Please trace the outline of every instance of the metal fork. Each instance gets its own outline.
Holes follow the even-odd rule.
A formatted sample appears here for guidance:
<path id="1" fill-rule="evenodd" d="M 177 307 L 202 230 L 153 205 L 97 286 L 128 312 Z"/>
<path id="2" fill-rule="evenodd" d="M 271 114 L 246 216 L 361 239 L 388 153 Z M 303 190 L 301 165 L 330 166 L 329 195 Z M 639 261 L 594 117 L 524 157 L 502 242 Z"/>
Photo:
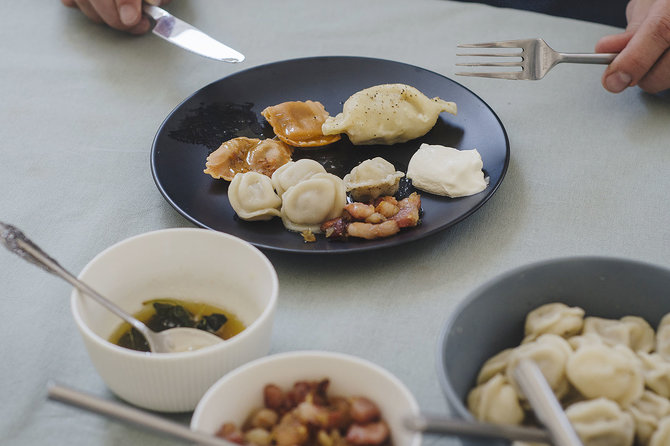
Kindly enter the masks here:
<path id="1" fill-rule="evenodd" d="M 538 80 L 543 78 L 549 70 L 559 63 L 609 64 L 616 57 L 617 53 L 562 53 L 554 51 L 543 39 L 536 38 L 534 39 L 525 39 L 472 44 L 459 44 L 458 48 L 520 48 L 520 52 L 502 52 L 457 54 L 457 56 L 482 57 L 519 57 L 520 61 L 506 62 L 468 63 L 457 63 L 456 66 L 479 67 L 521 67 L 519 71 L 465 72 L 454 73 L 457 75 L 496 78 L 515 80 Z"/>

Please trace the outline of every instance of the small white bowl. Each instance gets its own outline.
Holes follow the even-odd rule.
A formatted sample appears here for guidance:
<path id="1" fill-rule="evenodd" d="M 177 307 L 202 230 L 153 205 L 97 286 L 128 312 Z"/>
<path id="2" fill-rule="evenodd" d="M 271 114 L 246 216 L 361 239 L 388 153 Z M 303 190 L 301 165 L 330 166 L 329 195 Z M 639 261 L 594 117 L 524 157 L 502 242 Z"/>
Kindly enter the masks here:
<path id="1" fill-rule="evenodd" d="M 356 357 L 338 353 L 318 351 L 299 351 L 272 355 L 251 362 L 225 375 L 210 388 L 198 404 L 192 417 L 191 429 L 211 434 L 215 434 L 224 422 L 234 422 L 240 427 L 252 410 L 263 406 L 263 389 L 266 384 L 274 384 L 283 389 L 289 389 L 297 380 L 320 380 L 326 378 L 330 380 L 328 391 L 329 395 L 346 397 L 355 396 L 364 396 L 375 402 L 382 412 L 382 417 L 390 427 L 392 440 L 395 446 L 419 446 L 421 442 L 421 434 L 404 429 L 402 420 L 406 415 L 419 415 L 419 407 L 414 397 L 401 381 L 385 369 L 366 360 Z"/>
<path id="2" fill-rule="evenodd" d="M 234 368 L 268 353 L 278 294 L 278 279 L 272 264 L 260 251 L 245 241 L 227 234 L 205 229 L 179 228 L 155 231 L 129 238 L 110 247 L 99 254 L 85 266 L 78 277 L 131 314 L 138 311 L 144 301 L 156 298 L 171 298 L 209 303 L 235 314 L 247 326 L 242 332 L 220 344 L 190 352 L 159 354 L 142 353 L 112 344 L 107 340 L 122 321 L 116 316 L 76 290 L 71 294 L 71 307 L 73 315 L 93 364 L 105 383 L 117 396 L 139 407 L 162 412 L 181 412 L 193 410 L 200 398 L 215 381 Z"/>

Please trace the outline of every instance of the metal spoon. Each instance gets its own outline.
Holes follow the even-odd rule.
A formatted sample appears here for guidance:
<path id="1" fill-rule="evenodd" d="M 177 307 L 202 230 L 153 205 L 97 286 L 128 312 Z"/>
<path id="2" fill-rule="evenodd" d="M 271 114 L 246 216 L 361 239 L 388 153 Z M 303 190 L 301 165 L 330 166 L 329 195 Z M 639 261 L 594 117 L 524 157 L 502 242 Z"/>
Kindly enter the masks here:
<path id="1" fill-rule="evenodd" d="M 55 260 L 49 256 L 14 226 L 0 222 L 0 241 L 7 249 L 25 260 L 38 266 L 46 271 L 59 277 L 66 281 L 83 293 L 87 295 L 131 325 L 145 337 L 152 353 L 168 353 L 188 351 L 197 349 L 223 342 L 218 336 L 203 330 L 183 327 L 173 328 L 158 332 L 152 330 L 142 322 L 130 315 L 111 301 L 101 295 L 85 283 L 81 281 L 66 270 Z"/>

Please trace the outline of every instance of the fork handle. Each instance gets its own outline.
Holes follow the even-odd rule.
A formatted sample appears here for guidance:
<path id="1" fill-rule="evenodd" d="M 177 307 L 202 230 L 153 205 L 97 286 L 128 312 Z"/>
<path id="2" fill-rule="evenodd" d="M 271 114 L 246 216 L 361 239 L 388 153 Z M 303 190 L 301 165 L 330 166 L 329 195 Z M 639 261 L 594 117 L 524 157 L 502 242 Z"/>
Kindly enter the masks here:
<path id="1" fill-rule="evenodd" d="M 557 63 L 571 63 L 594 64 L 610 64 L 619 53 L 559 53 L 559 58 Z"/>

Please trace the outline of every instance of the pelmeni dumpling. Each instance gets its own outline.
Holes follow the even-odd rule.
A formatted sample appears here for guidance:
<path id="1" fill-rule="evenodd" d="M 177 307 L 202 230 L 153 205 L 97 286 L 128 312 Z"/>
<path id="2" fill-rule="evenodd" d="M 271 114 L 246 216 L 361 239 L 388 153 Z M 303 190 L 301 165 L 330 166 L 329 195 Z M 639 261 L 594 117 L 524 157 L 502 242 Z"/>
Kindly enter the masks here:
<path id="1" fill-rule="evenodd" d="M 566 374 L 566 364 L 573 352 L 567 341 L 558 335 L 550 334 L 546 334 L 537 338 L 535 341 L 524 344 L 514 349 L 509 356 L 507 362 L 506 375 L 510 378 L 514 376 L 514 371 L 521 359 L 529 359 L 535 362 L 541 371 L 549 385 L 559 399 L 569 391 L 569 385 Z M 517 390 L 520 397 L 525 398 L 522 392 L 518 387 L 513 379 L 510 380 Z"/>
<path id="2" fill-rule="evenodd" d="M 594 317 L 588 317 L 584 319 L 584 324 L 583 333 L 594 333 L 599 335 L 607 345 L 625 345 L 635 351 L 641 351 L 650 352 L 654 345 L 654 330 L 644 319 L 634 316 L 628 316 L 619 320 Z"/>
<path id="3" fill-rule="evenodd" d="M 376 157 L 364 161 L 353 168 L 349 174 L 345 175 L 343 179 L 347 191 L 351 193 L 352 198 L 357 201 L 363 202 L 367 202 L 381 196 L 392 195 L 396 193 L 399 187 L 399 181 L 404 176 L 404 172 L 396 171 L 392 163 L 380 157 Z"/>
<path id="4" fill-rule="evenodd" d="M 582 329 L 583 325 L 584 309 L 577 307 L 570 307 L 562 303 L 555 302 L 543 305 L 530 312 L 526 317 L 524 330 L 525 334 L 524 342 L 536 339 L 540 335 L 549 333 L 558 335 L 566 338 L 578 334 Z"/>
<path id="5" fill-rule="evenodd" d="M 573 336 L 567 339 L 567 340 L 570 345 L 575 351 L 585 345 L 597 344 L 598 345 L 603 345 L 604 343 L 601 337 L 594 333 L 587 333 L 581 335 Z"/>
<path id="6" fill-rule="evenodd" d="M 494 376 L 501 373 L 504 373 L 507 367 L 509 357 L 513 351 L 511 347 L 500 352 L 487 360 L 481 368 L 477 378 L 477 384 L 481 384 L 486 382 Z"/>
<path id="7" fill-rule="evenodd" d="M 497 374 L 485 383 L 472 389 L 467 398 L 468 409 L 479 421 L 501 424 L 505 424 L 518 425 L 524 420 L 524 412 L 521 406 L 516 392 L 506 379 L 502 374 Z"/>
<path id="8" fill-rule="evenodd" d="M 585 446 L 632 446 L 634 438 L 634 423 L 631 415 L 625 412 L 613 401 L 603 398 L 590 400 L 576 403 L 568 407 L 565 411 L 567 417 Z"/>
<path id="9" fill-rule="evenodd" d="M 649 444 L 649 446 L 667 446 L 670 442 L 670 416 L 667 416 L 659 421 L 657 429 L 651 437 Z"/>
<path id="10" fill-rule="evenodd" d="M 620 321 L 629 326 L 629 347 L 636 352 L 642 351 L 647 353 L 653 350 L 655 343 L 655 331 L 645 319 L 637 316 L 625 316 L 620 319 Z"/>
<path id="11" fill-rule="evenodd" d="M 322 126 L 323 135 L 346 133 L 353 145 L 364 145 L 379 144 L 388 145 L 408 141 L 424 135 L 434 126 L 440 113 L 445 111 L 455 115 L 457 111 L 456 103 L 445 101 L 439 98 L 430 99 L 417 89 L 406 84 L 384 84 L 371 87 L 358 92 L 347 99 L 343 106 L 343 112 L 333 117 L 328 117 Z"/>
<path id="12" fill-rule="evenodd" d="M 314 160 L 310 159 L 301 159 L 297 161 L 290 161 L 279 168 L 272 174 L 272 184 L 280 198 L 286 190 L 299 182 L 307 179 L 318 173 L 326 173 L 326 169 L 321 164 Z"/>
<path id="13" fill-rule="evenodd" d="M 346 191 L 342 179 L 332 174 L 326 173 L 318 173 L 305 180 L 301 181 L 287 189 L 282 196 L 281 216 L 284 225 L 287 229 L 298 232 L 307 231 L 314 233 L 320 233 L 321 223 L 341 215 L 346 203 Z"/>
<path id="14" fill-rule="evenodd" d="M 231 205 L 239 218 L 250 221 L 263 220 L 267 220 L 280 215 L 281 199 L 274 191 L 270 177 L 266 175 L 256 172 L 248 172 L 244 173 L 239 173 L 234 176 L 228 188 L 228 198 Z"/>
<path id="15" fill-rule="evenodd" d="M 641 361 L 645 384 L 650 389 L 658 394 L 667 398 L 670 398 L 670 362 L 666 361 L 663 357 L 656 353 L 650 353 L 638 352 L 638 356 Z"/>
<path id="16" fill-rule="evenodd" d="M 644 389 L 644 378 L 640 361 L 630 349 L 621 345 L 611 347 L 604 344 L 588 344 L 581 347 L 571 355 L 567 363 L 566 370 L 569 381 L 587 398 L 595 398 L 604 397 L 617 402 L 625 407 L 640 397 Z"/>
<path id="17" fill-rule="evenodd" d="M 652 435 L 658 427 L 659 421 L 670 413 L 670 401 L 666 398 L 662 397 L 651 391 L 645 390 L 642 396 L 631 405 L 628 409 L 629 413 L 631 414 L 635 424 L 635 436 L 639 445 L 647 445 Z"/>
<path id="18" fill-rule="evenodd" d="M 655 351 L 659 354 L 665 359 L 670 361 L 670 314 L 666 314 L 661 320 L 657 328 L 656 333 L 656 340 Z"/>

